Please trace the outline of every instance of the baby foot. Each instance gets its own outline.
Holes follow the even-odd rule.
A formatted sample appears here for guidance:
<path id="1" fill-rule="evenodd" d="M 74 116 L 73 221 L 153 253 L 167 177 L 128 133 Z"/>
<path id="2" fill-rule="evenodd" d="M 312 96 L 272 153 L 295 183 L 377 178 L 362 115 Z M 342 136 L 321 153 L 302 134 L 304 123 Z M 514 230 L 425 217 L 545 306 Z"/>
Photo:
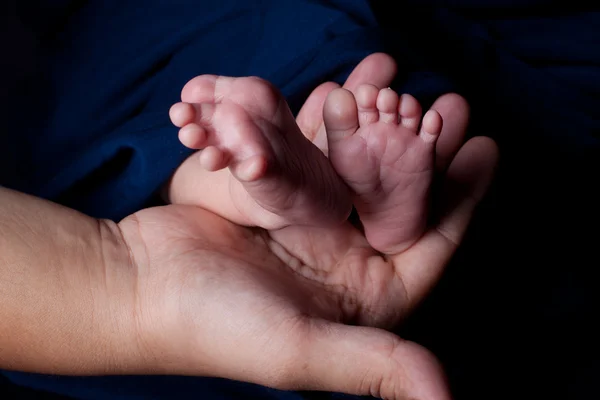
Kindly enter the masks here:
<path id="1" fill-rule="evenodd" d="M 429 210 L 429 195 L 435 168 L 435 145 L 442 128 L 442 118 L 436 111 L 430 110 L 421 121 L 421 111 L 419 103 L 410 94 L 400 97 L 390 88 L 380 90 L 373 85 L 361 85 L 356 92 L 356 97 L 345 89 L 337 89 L 330 93 L 324 107 L 324 120 L 327 130 L 330 162 L 354 193 L 354 203 L 360 217 L 368 241 L 375 249 L 388 254 L 402 251 L 414 243 L 424 232 Z"/>
<path id="2" fill-rule="evenodd" d="M 201 103 L 179 103 L 173 106 L 170 115 L 173 123 L 180 128 L 180 140 L 186 146 L 193 149 L 200 149 L 200 166 L 209 171 L 216 171 L 228 167 L 230 171 L 229 194 L 235 206 L 251 225 L 274 229 L 291 224 L 314 224 L 323 225 L 340 223 L 346 219 L 351 209 L 350 197 L 346 186 L 336 173 L 326 156 L 302 134 L 283 96 L 270 84 L 258 78 L 234 78 L 210 75 L 205 75 L 194 79 L 191 83 L 205 101 Z"/>

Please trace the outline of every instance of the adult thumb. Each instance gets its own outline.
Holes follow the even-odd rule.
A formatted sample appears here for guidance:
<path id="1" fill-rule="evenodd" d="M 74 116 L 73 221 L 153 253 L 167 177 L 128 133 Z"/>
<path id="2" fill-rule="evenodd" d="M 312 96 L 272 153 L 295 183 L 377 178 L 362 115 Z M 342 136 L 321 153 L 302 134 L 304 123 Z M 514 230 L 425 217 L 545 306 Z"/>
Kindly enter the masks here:
<path id="1" fill-rule="evenodd" d="M 436 358 L 427 350 L 416 343 L 404 340 L 389 332 L 374 328 L 350 326 L 320 320 L 311 322 L 310 328 L 303 341 L 301 357 L 304 361 L 294 373 L 294 389 L 299 389 L 346 393 L 356 395 L 368 395 L 379 398 L 397 400 L 447 400 L 451 398 L 444 372 Z"/>

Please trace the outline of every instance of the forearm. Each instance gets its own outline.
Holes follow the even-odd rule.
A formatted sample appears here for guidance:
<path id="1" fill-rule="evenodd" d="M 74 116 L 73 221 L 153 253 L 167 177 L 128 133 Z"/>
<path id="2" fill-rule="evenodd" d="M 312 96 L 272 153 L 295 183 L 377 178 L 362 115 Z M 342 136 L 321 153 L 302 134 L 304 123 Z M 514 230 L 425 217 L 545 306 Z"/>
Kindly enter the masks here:
<path id="1" fill-rule="evenodd" d="M 59 374 L 103 374 L 128 372 L 136 369 L 140 359 L 136 343 L 133 289 L 135 272 L 132 267 L 126 245 L 121 239 L 117 225 L 111 222 L 96 220 L 58 205 L 0 187 L 0 369 Z"/>

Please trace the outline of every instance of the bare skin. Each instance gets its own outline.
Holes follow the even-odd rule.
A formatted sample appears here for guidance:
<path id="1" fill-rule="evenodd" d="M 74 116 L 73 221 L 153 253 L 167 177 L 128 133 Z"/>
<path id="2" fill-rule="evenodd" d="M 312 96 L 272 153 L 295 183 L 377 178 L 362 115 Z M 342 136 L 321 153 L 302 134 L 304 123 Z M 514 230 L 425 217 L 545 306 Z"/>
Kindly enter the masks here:
<path id="1" fill-rule="evenodd" d="M 430 110 L 421 121 L 421 107 L 415 98 L 409 95 L 399 96 L 389 88 L 381 89 L 369 84 L 357 87 L 356 96 L 346 89 L 336 89 L 330 93 L 324 107 L 324 118 L 329 144 L 329 157 L 335 169 L 353 191 L 353 201 L 361 219 L 367 240 L 376 249 L 384 253 L 404 250 L 414 243 L 425 230 L 429 206 L 429 194 L 434 175 L 436 142 L 442 130 L 442 118 L 436 110 Z"/>
<path id="2" fill-rule="evenodd" d="M 424 232 L 435 160 L 434 155 L 436 141 L 442 126 L 441 116 L 433 110 L 428 113 L 421 124 L 421 109 L 417 101 L 410 95 L 399 96 L 390 89 L 379 90 L 375 85 L 365 84 L 358 86 L 356 99 L 350 91 L 341 89 L 333 91 L 324 105 L 324 112 L 331 163 L 300 131 L 282 95 L 272 85 L 258 78 L 234 78 L 204 74 L 186 85 L 192 88 L 199 103 L 177 103 L 170 112 L 173 123 L 181 128 L 180 139 L 184 145 L 194 149 L 201 149 L 198 178 L 202 179 L 205 173 L 229 168 L 230 174 L 218 186 L 206 185 L 212 191 L 203 195 L 217 197 L 213 211 L 237 223 L 274 229 L 292 224 L 323 225 L 340 223 L 349 214 L 349 198 L 346 185 L 351 188 L 354 203 L 359 210 L 368 240 L 378 251 L 387 252 L 408 247 Z"/>

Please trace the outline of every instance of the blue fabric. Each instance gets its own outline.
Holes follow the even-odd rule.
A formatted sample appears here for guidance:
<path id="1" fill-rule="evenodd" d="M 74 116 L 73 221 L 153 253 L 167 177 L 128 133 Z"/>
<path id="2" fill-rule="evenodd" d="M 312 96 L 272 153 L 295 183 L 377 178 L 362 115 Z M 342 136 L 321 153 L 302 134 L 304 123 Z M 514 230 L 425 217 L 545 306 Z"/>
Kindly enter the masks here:
<path id="1" fill-rule="evenodd" d="M 472 105 L 471 134 L 492 135 L 501 146 L 502 164 L 491 198 L 483 207 L 483 217 L 435 293 L 400 333 L 432 348 L 447 367 L 457 398 L 512 398 L 517 391 L 525 398 L 595 398 L 581 386 L 598 374 L 598 354 L 593 345 L 599 333 L 590 324 L 597 312 L 589 305 L 599 301 L 588 260 L 596 260 L 594 235 L 584 235 L 580 225 L 598 226 L 596 186 L 600 129 L 600 13 L 595 11 L 546 0 L 412 0 L 403 2 L 400 15 L 380 1 L 372 3 L 382 23 L 377 24 L 366 0 L 309 0 L 129 1 L 40 0 L 15 3 L 23 24 L 33 35 L 3 42 L 0 116 L 4 124 L 0 141 L 0 184 L 52 199 L 97 217 L 119 219 L 147 204 L 188 152 L 179 143 L 166 113 L 187 80 L 202 73 L 262 76 L 280 87 L 296 111 L 312 88 L 326 80 L 342 81 L 357 62 L 371 52 L 385 49 L 399 60 L 398 89 L 415 94 L 426 106 L 442 93 L 458 90 Z M 70 378 L 7 373 L 15 382 L 84 399 L 183 398 L 297 398 L 301 395 L 219 380 L 172 377 L 124 377 Z M 38 60 L 18 68 L 16 60 Z"/>
<path id="2" fill-rule="evenodd" d="M 251 1 L 226 1 L 213 2 L 153 0 L 146 3 L 113 1 L 65 2 L 64 12 L 71 14 L 61 27 L 47 34 L 48 24 L 44 25 L 38 46 L 42 51 L 35 82 L 30 84 L 29 92 L 22 89 L 20 103 L 14 101 L 9 130 L 20 133 L 7 145 L 20 157 L 3 166 L 0 177 L 5 185 L 65 204 L 97 217 L 118 219 L 142 207 L 188 153 L 178 142 L 176 130 L 168 120 L 168 108 L 178 100 L 182 86 L 190 79 L 202 73 L 262 76 L 279 86 L 295 109 L 308 92 L 324 79 L 342 80 L 357 62 L 371 51 L 380 49 L 374 19 L 365 0 L 341 5 L 345 2 Z M 41 14 L 25 7 L 25 21 L 35 26 Z M 30 118 L 34 109 L 36 119 Z"/>

